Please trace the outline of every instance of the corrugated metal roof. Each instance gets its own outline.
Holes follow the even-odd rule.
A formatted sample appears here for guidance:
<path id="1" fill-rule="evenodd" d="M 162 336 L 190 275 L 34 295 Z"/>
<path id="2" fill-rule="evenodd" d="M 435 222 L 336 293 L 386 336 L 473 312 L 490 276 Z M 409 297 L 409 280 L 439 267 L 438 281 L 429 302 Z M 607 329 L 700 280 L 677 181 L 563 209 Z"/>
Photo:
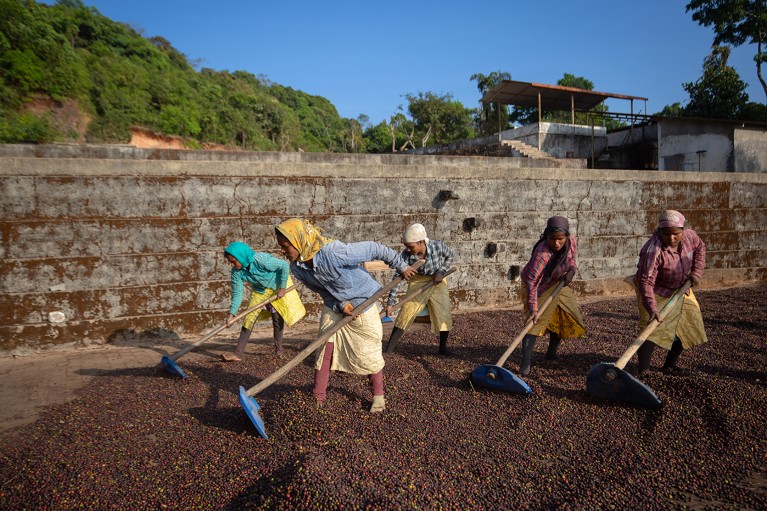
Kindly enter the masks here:
<path id="1" fill-rule="evenodd" d="M 538 107 L 539 93 L 542 109 L 547 110 L 589 110 L 609 98 L 613 98 L 629 100 L 647 100 L 647 98 L 620 94 L 608 93 L 563 86 L 508 80 L 504 80 L 489 91 L 480 100 L 485 103 L 498 103 L 523 107 Z"/>

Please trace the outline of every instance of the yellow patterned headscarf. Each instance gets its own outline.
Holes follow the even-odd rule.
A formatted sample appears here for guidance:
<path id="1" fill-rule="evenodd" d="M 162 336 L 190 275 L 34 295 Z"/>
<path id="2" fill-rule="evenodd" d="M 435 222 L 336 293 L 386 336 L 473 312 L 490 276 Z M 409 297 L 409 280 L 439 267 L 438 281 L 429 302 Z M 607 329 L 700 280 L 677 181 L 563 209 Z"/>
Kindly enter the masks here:
<path id="1" fill-rule="evenodd" d="M 313 258 L 314 256 L 324 245 L 334 241 L 333 239 L 322 237 L 320 228 L 314 226 L 305 219 L 296 218 L 292 218 L 279 224 L 276 228 L 299 252 L 299 260 L 303 262 Z"/>

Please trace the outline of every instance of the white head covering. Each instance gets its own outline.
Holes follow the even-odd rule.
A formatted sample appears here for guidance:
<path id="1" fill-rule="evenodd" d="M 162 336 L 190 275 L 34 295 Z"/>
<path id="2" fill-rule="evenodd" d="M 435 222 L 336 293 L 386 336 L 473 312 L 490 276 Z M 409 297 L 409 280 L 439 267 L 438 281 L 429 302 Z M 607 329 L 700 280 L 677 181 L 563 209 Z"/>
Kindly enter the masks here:
<path id="1" fill-rule="evenodd" d="M 404 243 L 413 243 L 421 241 L 428 243 L 429 239 L 427 236 L 425 228 L 422 224 L 418 223 L 413 223 L 407 227 L 402 237 Z"/>

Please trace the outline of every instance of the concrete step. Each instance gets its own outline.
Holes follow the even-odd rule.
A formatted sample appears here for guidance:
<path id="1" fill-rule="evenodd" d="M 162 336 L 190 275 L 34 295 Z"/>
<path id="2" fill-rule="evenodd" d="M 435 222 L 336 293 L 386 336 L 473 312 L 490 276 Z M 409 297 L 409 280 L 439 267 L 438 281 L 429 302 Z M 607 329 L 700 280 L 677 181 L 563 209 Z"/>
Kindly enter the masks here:
<path id="1" fill-rule="evenodd" d="M 512 150 L 527 158 L 534 158 L 555 159 L 553 156 L 530 145 L 518 140 L 504 140 L 501 144 L 512 148 Z"/>

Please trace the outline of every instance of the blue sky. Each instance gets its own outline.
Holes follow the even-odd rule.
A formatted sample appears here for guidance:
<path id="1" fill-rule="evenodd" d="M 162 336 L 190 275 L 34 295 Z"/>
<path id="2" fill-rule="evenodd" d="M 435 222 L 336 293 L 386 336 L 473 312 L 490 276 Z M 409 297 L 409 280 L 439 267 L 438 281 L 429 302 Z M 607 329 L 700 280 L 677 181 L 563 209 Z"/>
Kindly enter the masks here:
<path id="1" fill-rule="evenodd" d="M 665 105 L 688 100 L 681 83 L 695 81 L 701 77 L 703 60 L 710 51 L 714 31 L 698 25 L 685 10 L 686 0 L 548 0 L 544 2 L 504 1 L 491 3 L 452 0 L 390 1 L 285 1 L 233 0 L 222 2 L 191 0 L 83 0 L 114 21 L 125 22 L 147 37 L 161 35 L 191 60 L 214 70 L 244 71 L 268 77 L 271 81 L 329 99 L 344 118 L 367 114 L 374 125 L 407 105 L 404 94 L 430 91 L 439 94 L 450 93 L 467 108 L 477 108 L 480 96 L 471 74 L 508 71 L 515 80 L 555 84 L 566 72 L 592 80 L 597 91 L 647 97 L 647 113 L 659 112 Z M 750 100 L 765 103 L 766 97 L 758 81 L 753 60 L 755 46 L 734 48 L 729 62 L 749 85 Z M 612 112 L 629 112 L 630 103 L 613 99 L 607 103 Z M 644 111 L 644 103 L 638 103 L 633 111 Z"/>

